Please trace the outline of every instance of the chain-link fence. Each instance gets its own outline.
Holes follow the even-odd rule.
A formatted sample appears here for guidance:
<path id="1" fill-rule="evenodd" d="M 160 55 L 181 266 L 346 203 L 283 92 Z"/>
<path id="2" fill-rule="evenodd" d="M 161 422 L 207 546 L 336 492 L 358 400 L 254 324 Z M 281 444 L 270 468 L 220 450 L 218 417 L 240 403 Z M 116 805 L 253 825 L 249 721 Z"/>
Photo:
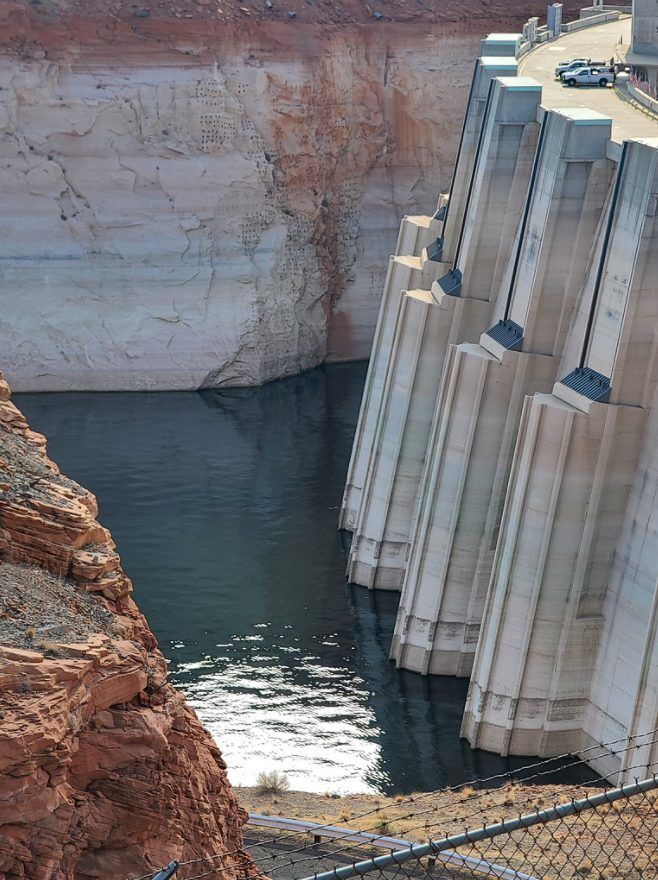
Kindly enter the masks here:
<path id="1" fill-rule="evenodd" d="M 433 880 L 481 880 L 486 876 L 512 880 L 658 880 L 658 776 L 651 776 L 615 789 L 603 776 L 571 788 L 555 785 L 556 760 L 564 773 L 603 757 L 615 757 L 625 768 L 625 779 L 647 771 L 646 764 L 633 765 L 632 756 L 643 753 L 658 740 L 655 730 L 638 738 L 592 747 L 576 758 L 565 756 L 528 765 L 512 774 L 503 774 L 448 789 L 390 799 L 357 816 L 345 816 L 324 824 L 277 819 L 269 828 L 246 826 L 244 842 L 254 861 L 237 880 L 257 880 L 261 877 L 276 880 L 349 880 L 353 877 L 393 880 L 406 877 Z M 161 872 L 147 875 L 139 880 L 235 878 L 233 853 L 218 853 L 173 863 Z"/>
<path id="2" fill-rule="evenodd" d="M 588 877 L 592 880 L 641 880 L 648 877 L 658 877 L 658 776 L 617 789 L 604 791 L 520 816 L 508 818 L 385 855 L 373 856 L 360 862 L 311 875 L 314 880 L 347 880 L 358 875 L 386 876 L 387 880 L 402 876 L 454 879 L 480 878 L 484 875 L 512 878 L 536 878 L 540 880 L 571 880 Z"/>
<path id="3" fill-rule="evenodd" d="M 428 839 L 422 844 L 411 844 L 401 839 L 385 854 L 374 852 L 375 846 L 392 844 L 383 837 L 371 844 L 355 843 L 348 846 L 336 840 L 301 847 L 293 845 L 291 840 L 267 839 L 261 834 L 250 839 L 258 845 L 257 865 L 260 872 L 276 880 L 348 880 L 353 877 L 369 876 L 376 880 L 396 880 L 401 877 L 446 880 L 480 879 L 485 876 L 519 880 L 574 880 L 581 878 L 592 880 L 641 880 L 658 877 L 658 778 L 653 777 L 620 789 L 610 789 L 516 816 L 509 808 L 505 819 L 493 819 L 463 831 Z M 491 806 L 492 793 L 485 790 L 471 796 L 470 813 L 475 811 L 475 801 L 486 802 L 480 811 L 486 813 L 489 807 L 523 799 L 522 789 L 507 786 L 494 795 L 499 802 Z M 431 830 L 441 820 L 424 820 Z M 533 790 L 531 797 L 540 802 L 544 799 Z M 447 824 L 457 825 L 457 819 L 446 818 Z M 415 837 L 424 836 L 417 827 Z"/>

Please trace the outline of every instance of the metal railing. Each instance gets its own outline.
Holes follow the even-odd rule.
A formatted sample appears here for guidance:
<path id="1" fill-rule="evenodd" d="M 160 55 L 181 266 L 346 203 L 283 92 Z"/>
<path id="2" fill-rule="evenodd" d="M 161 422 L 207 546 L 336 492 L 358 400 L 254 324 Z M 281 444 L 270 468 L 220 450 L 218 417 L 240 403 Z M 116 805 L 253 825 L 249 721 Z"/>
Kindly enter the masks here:
<path id="1" fill-rule="evenodd" d="M 302 831 L 313 836 L 314 843 L 319 843 L 323 838 L 338 839 L 346 843 L 360 843 L 382 849 L 407 852 L 413 845 L 412 841 L 367 832 L 350 830 L 341 826 L 325 825 L 320 823 L 279 817 L 265 816 L 261 814 L 249 814 L 247 825 L 297 832 Z M 537 880 L 531 877 L 482 860 L 459 855 L 453 851 L 448 850 L 437 853 L 437 858 L 449 864 L 456 864 L 487 876 L 493 876 L 506 880 Z"/>
<path id="2" fill-rule="evenodd" d="M 429 837 L 426 842 L 416 843 L 386 834 L 384 816 L 377 819 L 381 833 L 347 828 L 337 825 L 252 814 L 248 824 L 275 832 L 276 837 L 249 842 L 248 848 L 253 858 L 252 864 L 232 861 L 236 851 L 210 855 L 183 862 L 172 861 L 165 869 L 145 876 L 154 880 L 198 880 L 202 878 L 253 880 L 267 877 L 276 880 L 344 880 L 371 875 L 381 880 L 469 880 L 482 880 L 483 875 L 508 880 L 649 880 L 658 878 L 658 775 L 644 780 L 582 796 L 554 805 L 490 823 L 486 820 L 455 833 Z M 516 802 L 507 791 L 525 795 L 526 787 L 510 782 L 511 788 L 466 788 L 461 791 L 427 793 L 444 799 L 429 805 L 424 803 L 425 794 L 415 795 L 415 818 L 424 817 L 424 822 L 408 829 L 454 824 Z M 537 784 L 526 789 L 532 796 L 542 789 Z M 535 780 L 549 771 L 542 770 L 530 779 Z M 311 836 L 312 842 L 300 842 L 299 837 Z M 379 855 L 372 852 L 372 848 L 388 850 Z"/>

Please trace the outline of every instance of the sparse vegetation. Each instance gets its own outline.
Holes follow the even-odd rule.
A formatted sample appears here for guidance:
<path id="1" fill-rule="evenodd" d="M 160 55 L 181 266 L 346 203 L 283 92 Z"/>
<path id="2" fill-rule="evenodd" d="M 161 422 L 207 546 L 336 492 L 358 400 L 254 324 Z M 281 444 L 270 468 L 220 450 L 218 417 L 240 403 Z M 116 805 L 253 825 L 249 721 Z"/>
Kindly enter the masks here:
<path id="1" fill-rule="evenodd" d="M 383 835 L 388 835 L 391 829 L 390 822 L 390 818 L 385 814 L 381 814 L 378 819 L 378 823 L 376 827 L 376 833 Z"/>
<path id="2" fill-rule="evenodd" d="M 256 791 L 260 794 L 269 794 L 282 793 L 288 791 L 290 787 L 289 781 L 284 773 L 277 771 L 263 771 L 257 776 Z"/>
<path id="3" fill-rule="evenodd" d="M 53 641 L 48 639 L 38 639 L 34 641 L 34 647 L 43 653 L 47 657 L 56 657 L 64 655 L 66 652 L 59 643 Z"/>

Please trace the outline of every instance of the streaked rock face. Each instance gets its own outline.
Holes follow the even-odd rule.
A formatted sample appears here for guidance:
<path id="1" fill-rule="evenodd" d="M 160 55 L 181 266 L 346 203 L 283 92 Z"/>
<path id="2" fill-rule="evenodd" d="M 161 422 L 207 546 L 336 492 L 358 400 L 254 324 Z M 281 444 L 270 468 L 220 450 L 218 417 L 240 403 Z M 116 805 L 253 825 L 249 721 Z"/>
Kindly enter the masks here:
<path id="1" fill-rule="evenodd" d="M 253 868 L 242 848 L 241 827 L 246 817 L 230 790 L 220 752 L 179 693 L 167 683 L 165 661 L 148 626 L 130 596 L 131 583 L 123 572 L 109 533 L 97 523 L 95 497 L 61 474 L 45 454 L 45 438 L 30 431 L 22 415 L 9 401 L 8 387 L 0 380 L 0 742 L 0 876 L 33 880 L 63 880 L 135 876 L 154 870 L 173 859 L 194 859 L 218 852 L 231 852 L 224 865 L 227 878 L 248 877 Z"/>
<path id="2" fill-rule="evenodd" d="M 0 327 L 4 366 L 15 390 L 189 388 L 255 384 L 301 371 L 324 361 L 368 356 L 389 252 L 393 250 L 400 215 L 433 212 L 439 191 L 448 186 L 471 68 L 483 31 L 524 21 L 534 4 L 518 1 L 504 19 L 486 17 L 500 12 L 495 3 L 479 3 L 470 22 L 456 3 L 430 15 L 421 7 L 402 21 L 375 21 L 360 9 L 358 21 L 334 2 L 323 14 L 309 7 L 292 23 L 276 9 L 270 22 L 216 5 L 114 5 L 95 14 L 92 3 L 57 11 L 42 3 L 5 6 L 0 65 Z M 383 12 L 404 17 L 397 2 Z"/>

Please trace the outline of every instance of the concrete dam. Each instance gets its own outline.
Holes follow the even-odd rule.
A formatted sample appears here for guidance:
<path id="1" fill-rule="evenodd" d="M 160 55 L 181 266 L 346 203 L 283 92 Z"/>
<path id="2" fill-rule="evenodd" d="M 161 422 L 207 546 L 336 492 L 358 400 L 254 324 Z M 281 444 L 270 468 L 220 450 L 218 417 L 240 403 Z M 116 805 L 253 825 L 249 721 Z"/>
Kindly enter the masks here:
<path id="1" fill-rule="evenodd" d="M 634 49 L 633 18 L 593 7 L 590 18 L 550 31 L 530 19 L 522 34 L 493 34 L 484 40 L 474 71 L 452 183 L 431 217 L 405 216 L 389 265 L 340 517 L 340 527 L 352 533 L 347 578 L 367 588 L 401 591 L 391 657 L 399 667 L 424 674 L 471 677 L 461 733 L 472 746 L 501 754 L 551 756 L 638 736 L 636 748 L 596 760 L 595 770 L 628 778 L 657 770 L 658 749 L 650 732 L 658 726 L 658 346 L 658 115 L 620 78 L 614 87 L 571 89 L 554 79 L 555 64 L 574 57 L 613 58 L 622 65 Z M 642 45 L 642 60 L 658 62 L 658 47 Z"/>

